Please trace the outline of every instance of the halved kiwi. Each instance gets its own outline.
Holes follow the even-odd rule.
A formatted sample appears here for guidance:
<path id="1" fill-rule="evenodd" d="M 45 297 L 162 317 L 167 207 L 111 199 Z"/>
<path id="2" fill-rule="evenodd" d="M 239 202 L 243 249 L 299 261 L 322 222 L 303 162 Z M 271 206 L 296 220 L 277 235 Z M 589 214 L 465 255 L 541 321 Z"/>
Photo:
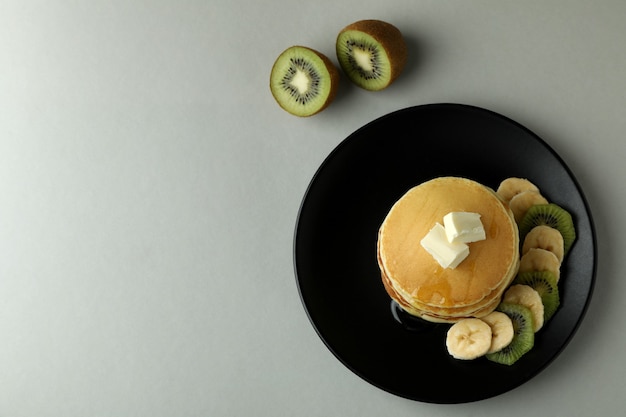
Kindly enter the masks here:
<path id="1" fill-rule="evenodd" d="M 502 302 L 496 309 L 508 315 L 512 320 L 514 331 L 513 339 L 510 344 L 499 351 L 485 355 L 488 360 L 498 363 L 507 365 L 511 365 L 521 358 L 524 354 L 531 350 L 534 345 L 534 337 L 535 333 L 533 329 L 533 319 L 531 311 L 526 307 L 518 304 Z"/>
<path id="2" fill-rule="evenodd" d="M 336 42 L 336 52 L 339 63 L 348 78 L 358 86 L 371 91 L 381 90 L 389 86 L 400 74 L 404 68 L 407 58 L 407 46 L 400 30 L 392 24 L 383 21 L 370 19 L 358 21 L 347 26 L 339 32 Z"/>
<path id="3" fill-rule="evenodd" d="M 564 253 L 567 254 L 573 243 L 576 237 L 575 228 L 571 214 L 566 210 L 558 205 L 553 203 L 547 204 L 540 204 L 530 207 L 519 224 L 520 241 L 523 242 L 525 237 L 533 227 L 540 225 L 546 225 L 556 229 L 560 232 L 563 237 L 564 245 Z"/>
<path id="4" fill-rule="evenodd" d="M 544 306 L 544 324 L 553 316 L 560 304 L 560 297 L 558 289 L 556 276 L 551 271 L 529 271 L 519 273 L 514 280 L 512 284 L 518 284 L 527 285 L 537 291 L 541 298 Z"/>
<path id="5" fill-rule="evenodd" d="M 270 78 L 270 90 L 275 99 L 282 108 L 291 114 L 302 117 L 311 116 L 320 112 L 330 105 L 336 95 L 339 79 L 339 71 L 328 57 L 317 51 L 303 46 L 293 46 L 288 48 L 279 55 L 272 68 Z"/>

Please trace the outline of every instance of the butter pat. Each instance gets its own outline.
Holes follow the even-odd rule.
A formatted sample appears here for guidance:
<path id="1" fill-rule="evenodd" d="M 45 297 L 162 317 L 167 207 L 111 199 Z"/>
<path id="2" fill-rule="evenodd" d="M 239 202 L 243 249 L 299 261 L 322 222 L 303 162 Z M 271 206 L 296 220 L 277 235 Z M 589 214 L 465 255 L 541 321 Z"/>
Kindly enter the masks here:
<path id="1" fill-rule="evenodd" d="M 460 242 L 467 243 L 474 242 L 486 239 L 486 234 L 478 213 L 464 212 L 449 212 L 443 219 L 446 236 L 449 242 Z"/>
<path id="2" fill-rule="evenodd" d="M 445 227 L 437 222 L 429 232 L 420 242 L 422 246 L 443 268 L 456 268 L 469 254 L 469 246 L 462 242 L 450 242 L 447 237 Z"/>

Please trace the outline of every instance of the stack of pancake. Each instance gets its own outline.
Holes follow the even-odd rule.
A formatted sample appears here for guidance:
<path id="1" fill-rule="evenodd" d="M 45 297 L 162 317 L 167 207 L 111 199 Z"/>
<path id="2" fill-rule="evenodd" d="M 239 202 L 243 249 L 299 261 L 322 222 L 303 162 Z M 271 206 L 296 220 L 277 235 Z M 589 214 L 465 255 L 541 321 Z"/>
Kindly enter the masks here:
<path id="1" fill-rule="evenodd" d="M 408 313 L 432 322 L 455 322 L 463 318 L 485 316 L 496 308 L 504 291 L 516 275 L 519 265 L 519 234 L 512 212 L 493 190 L 475 181 L 457 177 L 440 177 L 415 186 L 403 195 L 392 207 L 379 229 L 377 248 L 378 261 L 384 286 L 388 294 Z M 444 216 L 451 212 L 467 212 L 478 213 L 486 233 L 486 240 L 469 243 L 470 253 L 456 268 L 444 268 L 421 246 L 420 241 L 437 222 L 441 223 Z"/>

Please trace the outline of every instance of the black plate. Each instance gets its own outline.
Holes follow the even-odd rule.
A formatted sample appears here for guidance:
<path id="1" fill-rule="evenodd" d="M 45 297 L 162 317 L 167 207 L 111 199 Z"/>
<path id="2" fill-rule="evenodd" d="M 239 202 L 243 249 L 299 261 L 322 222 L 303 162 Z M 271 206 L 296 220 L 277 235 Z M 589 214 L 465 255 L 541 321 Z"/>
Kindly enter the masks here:
<path id="1" fill-rule="evenodd" d="M 361 378 L 386 391 L 405 398 L 432 403 L 459 403 L 481 400 L 506 392 L 528 381 L 555 359 L 571 339 L 586 311 L 595 280 L 596 260 L 595 232 L 587 203 L 575 178 L 563 161 L 545 142 L 523 126 L 499 114 L 472 106 L 453 104 L 433 104 L 404 109 L 384 116 L 359 129 L 342 142 L 324 161 L 308 187 L 299 212 L 294 241 L 295 272 L 301 298 L 311 322 L 324 343 L 341 362 Z M 377 230 L 392 204 L 411 187 L 432 178 L 445 175 L 462 176 L 496 188 L 501 180 L 509 176 L 525 177 L 537 184 L 548 199 L 568 209 L 574 217 L 578 237 L 562 267 L 561 308 L 537 335 L 534 348 L 512 366 L 499 365 L 482 358 L 471 361 L 458 361 L 450 357 L 445 346 L 445 333 L 450 325 L 425 324 L 399 317 L 383 287 L 376 260 Z"/>

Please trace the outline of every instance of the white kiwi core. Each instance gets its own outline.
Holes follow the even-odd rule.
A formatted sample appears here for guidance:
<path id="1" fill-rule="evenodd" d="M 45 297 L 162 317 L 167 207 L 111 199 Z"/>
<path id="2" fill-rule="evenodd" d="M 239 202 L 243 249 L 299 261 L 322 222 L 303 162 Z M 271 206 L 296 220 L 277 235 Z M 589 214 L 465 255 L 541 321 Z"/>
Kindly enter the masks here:
<path id="1" fill-rule="evenodd" d="M 309 86 L 311 81 L 307 73 L 299 69 L 298 69 L 296 73 L 291 80 L 290 84 L 297 89 L 300 94 L 305 94 L 309 90 Z"/>
<path id="2" fill-rule="evenodd" d="M 365 71 L 373 71 L 374 69 L 372 62 L 372 55 L 369 51 L 359 48 L 354 48 L 353 53 L 354 59 L 357 65 L 358 65 Z"/>

